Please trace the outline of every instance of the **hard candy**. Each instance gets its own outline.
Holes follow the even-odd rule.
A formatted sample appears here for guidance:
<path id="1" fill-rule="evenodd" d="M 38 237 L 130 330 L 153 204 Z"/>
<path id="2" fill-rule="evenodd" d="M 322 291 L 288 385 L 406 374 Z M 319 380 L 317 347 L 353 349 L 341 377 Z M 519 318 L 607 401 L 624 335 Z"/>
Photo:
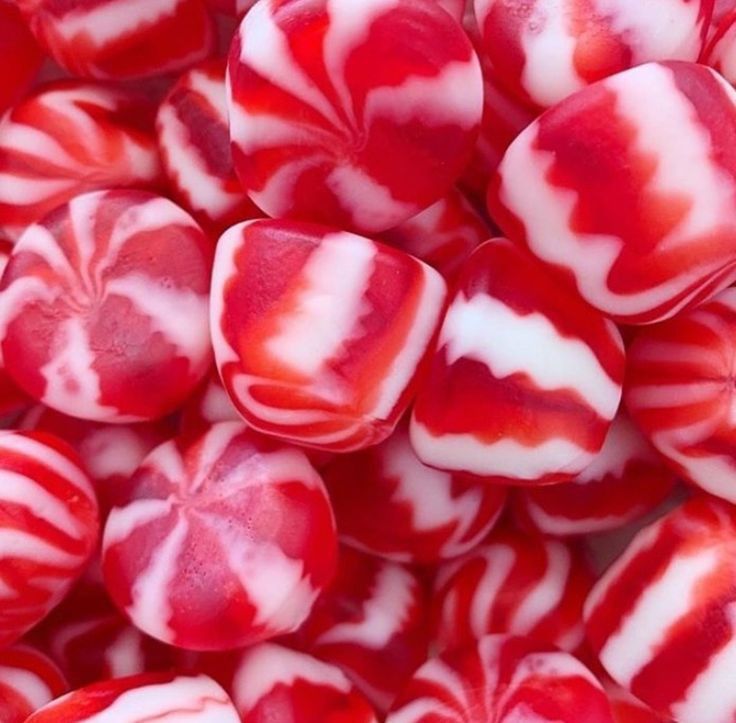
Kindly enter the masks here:
<path id="1" fill-rule="evenodd" d="M 2 77 L 0 81 L 0 115 L 18 100 L 31 84 L 42 63 L 43 54 L 26 26 L 18 9 L 10 2 L 0 1 L 0 56 L 5 60 Z"/>

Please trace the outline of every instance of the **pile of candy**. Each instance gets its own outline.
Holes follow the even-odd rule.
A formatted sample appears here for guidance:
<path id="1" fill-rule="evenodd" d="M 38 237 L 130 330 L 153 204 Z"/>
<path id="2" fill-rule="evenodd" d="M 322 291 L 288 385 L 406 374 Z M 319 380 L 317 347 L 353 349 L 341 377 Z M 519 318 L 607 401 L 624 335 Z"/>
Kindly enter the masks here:
<path id="1" fill-rule="evenodd" d="M 0 655 L 0 723 L 735 723 L 736 697 L 736 89 L 736 0 L 0 0 Z"/>

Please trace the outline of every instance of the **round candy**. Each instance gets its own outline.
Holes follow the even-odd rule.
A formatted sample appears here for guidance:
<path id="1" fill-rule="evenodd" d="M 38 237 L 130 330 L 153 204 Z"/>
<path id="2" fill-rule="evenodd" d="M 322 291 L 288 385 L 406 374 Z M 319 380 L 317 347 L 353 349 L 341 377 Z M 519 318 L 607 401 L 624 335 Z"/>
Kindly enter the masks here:
<path id="1" fill-rule="evenodd" d="M 461 646 L 490 633 L 506 633 L 520 635 L 573 652 L 579 648 L 583 640 L 582 608 L 593 581 L 592 571 L 578 549 L 561 541 L 506 531 L 493 532 L 484 544 L 458 560 L 446 563 L 438 569 L 434 587 L 433 604 L 434 641 L 443 649 Z"/>
<path id="2" fill-rule="evenodd" d="M 480 64 L 460 24 L 434 2 L 423 0 L 297 0 L 263 0 L 247 14 L 233 42 L 229 62 L 229 108 L 235 168 L 252 200 L 270 216 L 297 218 L 364 232 L 379 232 L 395 226 L 441 198 L 460 175 L 470 158 L 482 112 L 483 91 Z"/>
<path id="3" fill-rule="evenodd" d="M 99 526 L 97 504 L 91 484 L 76 453 L 65 443 L 49 435 L 35 432 L 0 432 L 0 598 L 0 646 L 11 644 L 45 616 L 65 595 L 84 568 L 97 543 Z"/>
<path id="4" fill-rule="evenodd" d="M 521 99 L 535 106 L 549 107 L 589 84 L 636 65 L 656 60 L 698 60 L 711 19 L 712 0 L 647 0 L 638 3 L 627 0 L 534 0 L 521 4 L 498 0 L 475 0 L 476 16 L 483 35 L 483 51 L 504 85 Z"/>
<path id="5" fill-rule="evenodd" d="M 622 556 L 611 566 L 594 588 L 585 606 L 587 641 L 613 679 L 657 711 L 672 717 L 680 723 L 729 723 L 736 718 L 736 691 L 732 685 L 736 647 L 733 611 L 736 604 L 736 508 L 712 498 L 701 497 L 688 502 L 638 534 Z"/>
<path id="6" fill-rule="evenodd" d="M 201 436 L 183 436 L 157 447 L 144 461 L 130 482 L 129 503 L 111 510 L 103 536 L 103 569 L 107 586 L 114 601 L 140 629 L 161 641 L 194 650 L 225 650 L 249 645 L 296 629 L 308 615 L 317 596 L 329 582 L 335 569 L 336 539 L 333 517 L 323 483 L 302 452 L 254 435 L 238 422 L 225 422 L 213 426 Z"/>
<path id="7" fill-rule="evenodd" d="M 263 723 L 267 721 L 297 723 L 340 723 L 377 723 L 377 719 L 369 704 L 340 669 L 310 656 L 275 644 L 264 643 L 248 649 L 243 653 L 236 667 L 230 693 L 243 723 Z"/>
<path id="8" fill-rule="evenodd" d="M 48 704 L 27 719 L 26 723 L 97 723 L 103 721 L 114 723 L 149 723 L 153 721 L 175 721 L 179 723 L 240 723 L 240 719 L 230 699 L 222 688 L 207 676 L 190 677 L 173 674 L 144 674 L 100 682 L 74 691 Z"/>
<path id="9" fill-rule="evenodd" d="M 338 572 L 333 583 L 317 602 L 311 615 L 297 633 L 292 642 L 301 649 L 340 668 L 355 684 L 380 712 L 385 712 L 417 667 L 426 659 L 429 640 L 427 609 L 423 584 L 415 574 L 405 567 L 343 547 L 340 553 Z"/>
<path id="10" fill-rule="evenodd" d="M 118 80 L 140 78 L 171 73 L 189 66 L 204 58 L 213 51 L 215 41 L 214 26 L 202 0 L 127 0 L 122 7 L 118 0 L 87 0 L 83 3 L 60 0 L 15 0 L 26 18 L 35 36 L 56 62 L 72 74 L 89 78 Z"/>
<path id="11" fill-rule="evenodd" d="M 212 255 L 211 243 L 189 215 L 168 200 L 142 191 L 118 190 L 80 195 L 27 230 L 15 247 L 0 286 L 0 335 L 5 366 L 12 379 L 28 394 L 53 409 L 79 418 L 116 423 L 159 418 L 173 411 L 187 398 L 210 368 L 211 360 L 208 320 L 208 294 Z"/>
<path id="12" fill-rule="evenodd" d="M 526 243 L 533 253 L 552 267 L 566 283 L 573 283 L 588 302 L 623 324 L 642 324 L 662 320 L 713 295 L 736 279 L 736 153 L 736 91 L 713 71 L 701 65 L 682 62 L 652 63 L 620 73 L 574 94 L 533 122 L 510 146 L 488 190 L 488 205 L 492 217 L 512 240 Z"/>
<path id="13" fill-rule="evenodd" d="M 42 63 L 43 55 L 25 24 L 19 11 L 11 2 L 0 1 L 0 57 L 4 60 L 2 77 L 0 79 L 0 116 L 13 105 L 29 87 Z"/>
<path id="14" fill-rule="evenodd" d="M 66 692 L 69 688 L 63 675 L 57 667 L 46 655 L 28 645 L 17 645 L 0 650 L 0 719 L 4 723 L 23 723 L 35 711 Z"/>
<path id="15" fill-rule="evenodd" d="M 733 415 L 732 379 L 733 375 L 733 358 L 736 351 L 736 288 L 724 291 L 703 306 L 688 311 L 660 325 L 642 330 L 629 349 L 625 401 L 633 418 L 670 465 L 689 481 L 712 494 L 736 503 L 736 420 Z"/>
<path id="16" fill-rule="evenodd" d="M 163 165 L 172 191 L 179 202 L 207 229 L 219 234 L 234 223 L 263 215 L 246 196 L 234 172 L 229 144 L 229 138 L 225 83 L 225 60 L 211 60 L 185 73 L 177 82 L 159 107 L 156 124 Z"/>
<path id="17" fill-rule="evenodd" d="M 414 394 L 418 368 L 427 354 L 445 304 L 445 283 L 436 271 L 404 253 L 356 235 L 298 222 L 266 220 L 242 224 L 229 229 L 218 242 L 212 285 L 211 323 L 216 362 L 225 388 L 244 419 L 257 430 L 328 451 L 349 451 L 377 443 L 390 435 Z"/>
<path id="18" fill-rule="evenodd" d="M 413 678 L 395 704 L 385 723 L 476 723 L 490 721 L 500 723 L 614 723 L 604 690 L 590 671 L 571 655 L 541 646 L 527 639 L 508 636 L 494 635 L 485 637 L 472 647 L 455 649 L 430 660 L 417 670 Z"/>
<path id="19" fill-rule="evenodd" d="M 512 499 L 512 507 L 516 521 L 523 527 L 534 529 L 553 536 L 583 535 L 616 529 L 652 511 L 670 494 L 677 478 L 625 414 L 619 413 L 612 425 L 601 450 L 589 466 L 570 482 L 516 491 Z"/>
<path id="20" fill-rule="evenodd" d="M 559 285 L 541 264 L 506 239 L 496 239 L 480 246 L 465 264 L 439 335 L 439 344 L 429 372 L 423 380 L 413 412 L 411 434 L 413 447 L 423 463 L 446 470 L 466 472 L 514 484 L 538 484 L 570 480 L 592 462 L 601 447 L 619 404 L 625 352 L 616 326 Z"/>
<path id="21" fill-rule="evenodd" d="M 502 511 L 506 498 L 506 489 L 498 485 L 483 484 L 474 478 L 440 471 L 423 465 L 412 450 L 406 430 L 402 427 L 384 443 L 350 455 L 339 455 L 323 469 L 323 474 L 332 502 L 341 539 L 344 543 L 377 555 L 401 562 L 427 564 L 462 555 L 477 546 L 489 533 Z"/>

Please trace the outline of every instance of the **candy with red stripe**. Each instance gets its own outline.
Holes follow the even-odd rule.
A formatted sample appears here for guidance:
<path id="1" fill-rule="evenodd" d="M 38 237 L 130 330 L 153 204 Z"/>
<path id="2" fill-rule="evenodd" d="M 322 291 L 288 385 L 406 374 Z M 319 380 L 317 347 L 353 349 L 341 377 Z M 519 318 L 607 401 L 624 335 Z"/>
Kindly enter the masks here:
<path id="1" fill-rule="evenodd" d="M 534 529 L 553 536 L 579 535 L 602 532 L 618 528 L 650 512 L 665 500 L 673 488 L 676 478 L 626 414 L 619 413 L 612 425 L 601 450 L 592 463 L 570 482 L 515 491 L 512 506 L 516 521 L 523 527 Z"/>
<path id="2" fill-rule="evenodd" d="M 116 723 L 203 723 L 240 723 L 240 718 L 231 700 L 222 688 L 207 676 L 182 676 L 174 674 L 143 674 L 134 676 L 99 682 L 72 692 L 50 703 L 29 717 L 25 723 L 97 723 L 104 720 Z"/>
<path id="3" fill-rule="evenodd" d="M 482 721 L 507 723 L 614 723 L 604 689 L 587 668 L 570 655 L 520 637 L 493 635 L 484 637 L 473 646 L 446 652 L 421 666 L 394 706 L 385 723 L 478 723 Z"/>
<path id="4" fill-rule="evenodd" d="M 67 444 L 49 435 L 36 432 L 1 432 L 0 437 L 0 600 L 0 646 L 12 643 L 46 615 L 64 596 L 81 573 L 97 543 L 98 533 L 98 509 L 91 483 L 83 469 L 79 457 Z"/>
<path id="5" fill-rule="evenodd" d="M 336 538 L 333 516 L 323 483 L 302 452 L 251 433 L 239 422 L 222 422 L 199 436 L 182 436 L 160 446 L 148 455 L 129 484 L 129 503 L 111 510 L 103 535 L 103 569 L 110 596 L 138 628 L 161 641 L 194 650 L 224 650 L 252 644 L 296 629 L 307 617 L 317 597 L 331 579 L 335 568 Z"/>
<path id="6" fill-rule="evenodd" d="M 383 444 L 349 455 L 339 455 L 323 469 L 323 473 L 333 505 L 341 540 L 345 543 L 373 554 L 401 562 L 427 564 L 462 555 L 477 546 L 489 533 L 503 509 L 507 494 L 503 486 L 483 483 L 474 478 L 440 471 L 426 466 L 415 456 L 406 431 L 402 426 Z"/>
<path id="7" fill-rule="evenodd" d="M 340 668 L 355 684 L 379 711 L 385 712 L 413 672 L 426 658 L 429 640 L 426 593 L 422 582 L 416 574 L 401 565 L 367 555 L 347 547 L 341 547 L 337 577 L 317 602 L 311 615 L 293 638 L 292 643 L 297 647 Z"/>
<path id="8" fill-rule="evenodd" d="M 220 232 L 237 222 L 263 215 L 245 194 L 233 168 L 230 149 L 226 100 L 224 60 L 211 60 L 188 71 L 177 82 L 159 107 L 156 124 L 163 165 L 171 188 L 176 198 L 205 228 Z"/>
<path id="9" fill-rule="evenodd" d="M 49 212 L 78 194 L 104 187 L 149 187 L 157 182 L 161 174 L 150 103 L 129 90 L 76 81 L 61 81 L 42 86 L 18 104 L 0 122 L 0 226 L 10 238 L 17 239 L 28 225 L 38 221 Z"/>
<path id="10" fill-rule="evenodd" d="M 733 612 L 736 601 L 736 508 L 713 498 L 702 497 L 691 500 L 639 533 L 624 553 L 609 569 L 595 586 L 586 603 L 585 616 L 588 641 L 607 671 L 616 681 L 654 709 L 682 723 L 729 723 L 736 718 L 736 690 L 732 685 L 736 646 Z"/>
<path id="11" fill-rule="evenodd" d="M 467 472 L 516 484 L 549 483 L 570 480 L 591 463 L 600 449 L 619 404 L 624 363 L 623 345 L 616 327 L 572 293 L 566 293 L 541 264 L 506 239 L 494 239 L 478 248 L 465 265 L 440 332 L 439 343 L 428 375 L 423 381 L 413 413 L 410 439 L 422 462 L 443 469 Z"/>
<path id="12" fill-rule="evenodd" d="M 0 114 L 4 113 L 11 105 L 17 101 L 30 85 L 42 62 L 43 54 L 26 26 L 18 9 L 10 2 L 0 1 L 0 56 L 5 60 L 0 85 Z"/>
<path id="13" fill-rule="evenodd" d="M 469 40 L 458 22 L 436 3 L 425 0 L 317 0 L 305 3 L 293 0 L 265 0 L 256 4 L 247 14 L 233 42 L 229 62 L 229 110 L 235 167 L 250 197 L 270 216 L 297 218 L 370 233 L 389 229 L 441 198 L 461 174 L 471 155 L 482 112 L 483 91 L 480 65 Z"/>
<path id="14" fill-rule="evenodd" d="M 705 304 L 657 326 L 641 330 L 630 348 L 625 389 L 625 402 L 632 416 L 657 449 L 682 476 L 712 494 L 736 503 L 736 423 L 732 410 L 733 359 L 736 347 L 736 288 L 724 291 Z"/>
<path id="15" fill-rule="evenodd" d="M 122 6 L 119 0 L 87 0 L 83 3 L 60 0 L 15 0 L 39 42 L 58 64 L 74 75 L 96 79 L 123 80 L 161 75 L 183 69 L 205 58 L 214 50 L 215 36 L 213 23 L 202 0 L 127 0 Z"/>
<path id="16" fill-rule="evenodd" d="M 224 386 L 244 419 L 254 428 L 291 441 L 330 451 L 349 451 L 380 442 L 389 436 L 414 394 L 418 369 L 427 354 L 443 309 L 446 289 L 438 272 L 402 252 L 353 234 L 298 222 L 265 220 L 237 225 L 226 232 L 218 242 L 212 285 L 211 322 L 215 357 Z"/>
<path id="17" fill-rule="evenodd" d="M 611 680 L 606 677 L 602 681 L 610 702 L 612 712 L 615 723 L 673 723 L 671 719 L 661 716 Z"/>
<path id="18" fill-rule="evenodd" d="M 178 408 L 209 370 L 212 361 L 208 322 L 208 292 L 213 250 L 210 241 L 189 215 L 168 200 L 139 190 L 100 191 L 78 196 L 27 230 L 14 248 L 0 285 L 0 326 L 5 367 L 13 380 L 29 395 L 60 412 L 81 418 L 104 422 L 126 422 L 159 418 Z"/>
<path id="19" fill-rule="evenodd" d="M 493 533 L 484 544 L 463 557 L 440 566 L 435 581 L 433 599 L 433 622 L 434 642 L 444 649 L 467 644 L 489 633 L 506 633 L 525 636 L 573 652 L 577 650 L 583 641 L 582 608 L 594 578 L 586 560 L 577 548 L 562 541 L 503 530 Z"/>
<path id="20" fill-rule="evenodd" d="M 685 62 L 650 63 L 610 77 L 574 94 L 538 118 L 511 144 L 488 190 L 489 213 L 511 239 L 524 243 L 590 303 L 618 321 L 631 324 L 656 322 L 703 301 L 736 280 L 736 91 L 710 68 Z"/>

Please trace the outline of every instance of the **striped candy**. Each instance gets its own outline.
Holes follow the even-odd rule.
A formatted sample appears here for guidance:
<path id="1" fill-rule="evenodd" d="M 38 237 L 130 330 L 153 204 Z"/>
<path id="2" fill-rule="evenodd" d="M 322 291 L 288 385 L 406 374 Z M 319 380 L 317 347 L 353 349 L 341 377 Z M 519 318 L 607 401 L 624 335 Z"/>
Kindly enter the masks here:
<path id="1" fill-rule="evenodd" d="M 215 356 L 221 378 L 235 406 L 251 427 L 288 440 L 331 451 L 349 451 L 377 443 L 389 436 L 414 393 L 418 368 L 428 352 L 445 301 L 445 285 L 437 272 L 404 253 L 352 234 L 297 222 L 265 220 L 242 224 L 227 231 L 218 242 L 212 286 L 211 323 Z"/>
<path id="2" fill-rule="evenodd" d="M 0 646 L 7 645 L 17 640 L 59 603 L 82 571 L 97 543 L 98 531 L 98 510 L 90 480 L 82 468 L 80 459 L 67 444 L 49 435 L 35 432 L 0 432 Z"/>
<path id="3" fill-rule="evenodd" d="M 588 641 L 604 666 L 616 681 L 654 709 L 672 717 L 680 723 L 731 723 L 736 717 L 736 691 L 732 685 L 736 653 L 736 636 L 733 615 L 736 600 L 736 508 L 711 498 L 701 497 L 688 502 L 638 534 L 622 556 L 611 566 L 594 588 L 586 603 L 585 616 Z"/>
<path id="4" fill-rule="evenodd" d="M 159 418 L 179 407 L 208 371 L 211 361 L 208 321 L 208 293 L 212 254 L 211 243 L 189 215 L 168 200 L 142 191 L 122 190 L 97 192 L 78 196 L 26 231 L 14 249 L 0 285 L 0 335 L 5 366 L 12 379 L 33 398 L 66 415 L 103 422 L 125 422 Z"/>
<path id="5" fill-rule="evenodd" d="M 4 59 L 3 73 L 0 79 L 0 116 L 18 100 L 31 84 L 42 62 L 43 55 L 25 24 L 18 10 L 12 3 L 0 0 L 0 57 Z"/>
<path id="6" fill-rule="evenodd" d="M 389 229 L 441 198 L 459 176 L 471 155 L 482 112 L 482 73 L 476 56 L 461 26 L 435 2 L 421 0 L 331 0 L 263 0 L 247 14 L 233 42 L 229 62 L 229 108 L 235 168 L 252 200 L 270 216 L 298 218 L 369 233 Z"/>
<path id="7" fill-rule="evenodd" d="M 636 65 L 657 60 L 698 61 L 711 20 L 712 0 L 646 0 L 642 3 L 625 0 L 534 0 L 520 4 L 497 0 L 475 0 L 476 16 L 482 31 L 484 52 L 504 85 L 522 100 L 540 107 L 549 107 L 589 84 Z"/>
<path id="8" fill-rule="evenodd" d="M 189 66 L 206 57 L 214 50 L 215 37 L 213 23 L 202 0 L 123 0 L 86 0 L 82 3 L 62 0 L 15 0 L 39 42 L 56 62 L 72 74 L 89 78 L 117 80 L 142 78 L 171 73 Z"/>
<path id="9" fill-rule="evenodd" d="M 439 345 L 419 393 L 412 417 L 411 440 L 417 455 L 426 464 L 446 470 L 466 472 L 516 484 L 535 484 L 570 480 L 591 463 L 600 449 L 619 404 L 624 362 L 623 345 L 614 325 L 558 284 L 540 264 L 506 239 L 496 239 L 479 247 L 466 263 L 440 332 Z"/>
<path id="10" fill-rule="evenodd" d="M 235 174 L 230 150 L 225 85 L 225 60 L 210 60 L 185 73 L 173 87 L 158 109 L 156 124 L 163 165 L 172 191 L 177 200 L 207 229 L 219 234 L 234 223 L 262 215 L 245 194 Z"/>
<path id="11" fill-rule="evenodd" d="M 458 560 L 446 563 L 439 568 L 435 580 L 433 598 L 434 641 L 442 650 L 467 644 L 489 633 L 506 633 L 523 636 L 573 652 L 579 648 L 583 640 L 582 607 L 593 581 L 592 573 L 578 549 L 561 541 L 506 531 L 496 531 L 482 545 Z"/>
<path id="12" fill-rule="evenodd" d="M 295 630 L 307 617 L 318 595 L 331 579 L 335 566 L 336 536 L 332 514 L 323 483 L 302 452 L 254 435 L 238 422 L 224 422 L 211 427 L 199 437 L 183 436 L 159 446 L 146 458 L 130 482 L 129 503 L 111 510 L 103 535 L 103 571 L 110 596 L 138 628 L 160 641 L 195 650 L 223 650 L 240 647 Z"/>
<path id="13" fill-rule="evenodd" d="M 522 527 L 535 529 L 549 535 L 563 536 L 590 534 L 616 529 L 652 511 L 669 495 L 675 482 L 675 475 L 665 464 L 626 415 L 621 412 L 613 422 L 602 448 L 591 464 L 569 483 L 516 491 L 512 499 L 512 507 L 515 519 Z"/>
<path id="14" fill-rule="evenodd" d="M 712 494 L 736 503 L 736 421 L 733 415 L 732 380 L 734 371 L 733 360 L 736 349 L 736 289 L 727 289 L 702 306 L 688 311 L 660 325 L 642 330 L 630 347 L 625 392 L 625 402 L 633 418 L 672 467 L 684 477 Z"/>
<path id="15" fill-rule="evenodd" d="M 291 641 L 297 647 L 341 669 L 380 712 L 385 712 L 415 670 L 426 658 L 429 639 L 427 609 L 423 584 L 408 568 L 343 547 L 340 553 L 338 572 L 333 583 L 317 602 L 310 616 Z"/>
<path id="16" fill-rule="evenodd" d="M 525 638 L 495 635 L 483 637 L 475 646 L 450 651 L 430 660 L 417 670 L 413 678 L 396 703 L 386 723 L 502 723 L 613 723 L 610 707 L 602 687 L 586 667 L 571 655 L 541 646 Z"/>
<path id="17" fill-rule="evenodd" d="M 373 554 L 400 562 L 430 564 L 469 552 L 487 536 L 502 511 L 506 498 L 506 489 L 502 486 L 479 483 L 475 478 L 443 472 L 423 465 L 412 450 L 406 430 L 402 426 L 383 444 L 349 455 L 340 455 L 323 469 L 323 473 L 335 512 L 340 538 L 344 543 Z"/>
<path id="18" fill-rule="evenodd" d="M 264 723 L 268 721 L 290 723 L 377 723 L 377 719 L 369 704 L 340 669 L 310 656 L 275 644 L 263 643 L 246 650 L 238 660 L 231 687 L 231 696 L 243 723 Z"/>
<path id="19" fill-rule="evenodd" d="M 510 146 L 489 188 L 488 204 L 491 215 L 511 239 L 526 243 L 533 253 L 556 270 L 565 282 L 573 282 L 584 299 L 616 320 L 632 325 L 662 320 L 713 295 L 736 279 L 736 138 L 736 92 L 720 76 L 704 66 L 681 62 L 650 63 L 608 78 L 573 95 L 532 123 Z"/>
<path id="20" fill-rule="evenodd" d="M 230 699 L 222 688 L 211 679 L 205 676 L 190 677 L 173 674 L 144 674 L 101 682 L 74 691 L 50 703 L 29 717 L 25 723 L 124 723 L 239 723 L 240 719 Z"/>

